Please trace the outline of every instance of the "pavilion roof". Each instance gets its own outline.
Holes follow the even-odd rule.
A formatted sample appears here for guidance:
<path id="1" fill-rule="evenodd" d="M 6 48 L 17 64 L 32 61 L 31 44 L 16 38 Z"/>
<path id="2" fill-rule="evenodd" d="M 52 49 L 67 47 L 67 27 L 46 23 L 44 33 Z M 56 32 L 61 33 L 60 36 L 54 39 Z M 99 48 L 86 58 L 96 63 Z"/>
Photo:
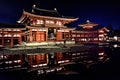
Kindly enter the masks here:
<path id="1" fill-rule="evenodd" d="M 95 26 L 92 28 L 87 28 L 79 27 L 81 28 L 76 28 L 76 30 L 83 31 L 97 31 L 103 29 L 107 30 L 108 29 L 104 27 L 106 26 L 98 25 L 96 26 Z"/>
<path id="2" fill-rule="evenodd" d="M 80 26 L 84 26 L 82 27 L 87 26 L 95 26 L 99 25 L 91 22 L 89 21 L 91 20 L 88 20 L 84 23 L 78 25 Z"/>
<path id="3" fill-rule="evenodd" d="M 34 7 L 33 10 L 33 12 L 32 13 L 37 15 L 46 16 L 57 17 L 61 17 L 61 16 L 56 9 L 54 10 L 50 10 L 42 9 Z"/>
<path id="4" fill-rule="evenodd" d="M 24 28 L 27 27 L 23 24 L 8 24 L 0 23 L 0 28 Z"/>
<path id="5" fill-rule="evenodd" d="M 78 17 L 63 16 L 59 14 L 59 13 L 56 8 L 54 10 L 41 9 L 36 7 L 36 5 L 33 5 L 33 7 L 32 7 L 32 12 L 23 11 L 23 14 L 20 19 L 18 20 L 18 23 L 25 22 L 26 20 L 29 19 L 29 17 L 36 17 L 36 18 L 46 18 L 47 19 L 49 18 L 49 19 L 58 19 L 58 20 L 65 20 L 65 21 L 70 21 L 71 22 L 72 21 L 78 20 Z M 27 16 L 24 16 L 27 15 Z M 28 17 L 28 16 L 30 16 Z"/>
<path id="6" fill-rule="evenodd" d="M 74 17 L 69 17 L 71 16 L 67 17 L 69 16 L 64 16 L 60 15 L 58 11 L 57 12 L 57 8 L 54 8 L 54 10 L 41 9 L 37 7 L 35 6 L 37 5 L 33 5 L 32 9 L 32 13 L 37 15 L 44 16 L 56 17 L 63 18 L 76 18 Z"/>

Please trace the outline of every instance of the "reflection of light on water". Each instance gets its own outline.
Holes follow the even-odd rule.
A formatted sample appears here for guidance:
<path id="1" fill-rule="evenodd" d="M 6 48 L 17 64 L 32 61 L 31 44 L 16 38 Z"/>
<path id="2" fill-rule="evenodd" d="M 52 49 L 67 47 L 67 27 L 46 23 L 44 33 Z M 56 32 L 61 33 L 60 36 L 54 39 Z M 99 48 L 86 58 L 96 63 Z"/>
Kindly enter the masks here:
<path id="1" fill-rule="evenodd" d="M 33 68 L 38 67 L 48 66 L 47 65 L 45 62 L 44 64 L 42 64 L 32 65 Z"/>
<path id="2" fill-rule="evenodd" d="M 104 52 L 102 52 L 97 55 L 99 55 L 98 59 L 103 62 L 105 62 L 110 59 L 109 58 Z"/>
<path id="3" fill-rule="evenodd" d="M 113 45 L 115 49 L 117 47 L 119 46 L 116 44 Z"/>
<path id="4" fill-rule="evenodd" d="M 97 55 L 104 55 L 104 52 L 102 52 Z"/>
<path id="5" fill-rule="evenodd" d="M 87 61 L 87 60 L 82 61 L 87 64 L 93 63 L 93 61 L 91 60 Z"/>
<path id="6" fill-rule="evenodd" d="M 43 69 L 37 70 L 38 74 L 37 72 L 38 75 L 46 73 L 49 73 L 57 71 L 61 71 L 65 68 L 63 67 L 54 67 L 56 68 L 52 68 L 44 70 Z"/>
<path id="7" fill-rule="evenodd" d="M 99 57 L 100 61 L 101 60 L 105 57 Z"/>
<path id="8" fill-rule="evenodd" d="M 69 67 L 66 67 L 66 65 L 74 65 L 78 64 L 78 66 L 82 64 L 84 64 L 85 67 L 89 68 L 93 66 L 102 62 L 104 63 L 105 62 L 108 60 L 109 60 L 108 55 L 106 53 L 106 48 L 104 50 L 104 47 L 105 47 L 107 46 L 99 47 L 100 46 L 96 47 L 96 45 L 92 47 L 91 45 L 90 48 L 85 51 L 73 52 L 59 52 L 53 53 L 55 52 L 51 52 L 47 54 L 48 53 L 42 54 L 36 54 L 36 52 L 34 56 L 34 54 L 28 54 L 24 56 L 21 55 L 20 58 L 21 56 L 24 57 L 17 60 L 16 59 L 14 60 L 15 59 L 11 60 L 11 59 L 8 61 L 4 61 L 4 65 L 5 64 L 9 65 L 7 66 L 9 67 L 5 67 L 5 69 L 8 68 L 16 68 L 21 66 L 18 66 L 22 64 L 20 63 L 24 60 L 20 60 L 23 59 L 27 58 L 27 62 L 30 64 L 31 68 L 29 71 L 38 70 L 38 74 L 37 72 L 38 75 L 43 74 L 55 72 L 64 71 L 64 67 L 63 69 L 64 65 L 66 69 L 67 68 Z M 1 55 L 0 58 L 0 60 L 6 59 L 8 58 L 9 60 L 9 54 L 8 57 L 4 55 Z M 13 64 L 14 62 L 15 66 L 9 66 L 11 64 Z M 0 65 L 2 65 L 3 64 L 1 61 Z M 33 65 L 33 60 L 35 61 Z M 3 68 L 4 70 L 4 67 L 2 67 Z M 107 49 L 107 51 L 108 49 L 107 47 Z M 43 61 L 44 59 L 44 63 Z"/>
<path id="9" fill-rule="evenodd" d="M 99 59 L 100 60 L 104 59 L 105 55 L 104 57 L 104 52 L 102 52 L 98 54 L 99 56 L 98 60 Z"/>
<path id="10" fill-rule="evenodd" d="M 0 58 L 0 60 L 5 59 L 7 59 L 7 56 L 3 55 L 1 55 Z"/>

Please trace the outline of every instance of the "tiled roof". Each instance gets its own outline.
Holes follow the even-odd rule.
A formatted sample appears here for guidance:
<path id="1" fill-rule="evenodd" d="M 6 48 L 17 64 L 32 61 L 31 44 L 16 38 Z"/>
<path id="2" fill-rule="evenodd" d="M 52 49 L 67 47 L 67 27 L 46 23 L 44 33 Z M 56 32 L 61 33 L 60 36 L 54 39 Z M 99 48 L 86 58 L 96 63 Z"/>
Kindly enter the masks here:
<path id="1" fill-rule="evenodd" d="M 85 31 L 96 31 L 101 29 L 105 27 L 101 25 L 96 25 L 98 26 L 94 26 L 93 28 L 85 28 L 81 27 L 76 29 L 76 30 Z"/>
<path id="2" fill-rule="evenodd" d="M 6 24 L 0 23 L 0 28 L 25 28 L 26 26 L 22 24 Z"/>
<path id="3" fill-rule="evenodd" d="M 33 8 L 34 12 L 33 13 L 37 15 L 46 16 L 57 17 L 61 17 L 59 13 L 55 10 L 48 10 L 36 8 Z"/>
<path id="4" fill-rule="evenodd" d="M 73 18 L 74 20 L 75 17 L 68 16 L 64 16 L 60 15 L 56 8 L 54 8 L 54 10 L 41 9 L 36 7 L 35 5 L 32 9 L 32 13 L 36 15 L 45 16 L 55 17 L 62 18 Z"/>

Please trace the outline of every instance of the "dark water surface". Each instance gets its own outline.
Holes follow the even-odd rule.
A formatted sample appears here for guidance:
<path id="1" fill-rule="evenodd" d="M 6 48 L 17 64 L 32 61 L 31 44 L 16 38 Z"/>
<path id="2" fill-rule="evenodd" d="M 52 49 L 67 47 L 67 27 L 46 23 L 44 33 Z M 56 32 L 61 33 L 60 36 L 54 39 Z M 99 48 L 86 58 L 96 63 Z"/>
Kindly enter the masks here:
<path id="1" fill-rule="evenodd" d="M 120 48 L 118 47 L 115 48 L 114 46 L 99 46 L 93 45 L 95 46 L 88 46 L 90 47 L 89 51 L 81 52 L 73 52 L 76 54 L 83 54 L 76 57 L 75 56 L 75 60 L 76 64 L 71 64 L 64 66 L 64 70 L 57 72 L 56 71 L 51 73 L 38 75 L 37 73 L 33 71 L 34 72 L 27 72 L 27 70 L 21 70 L 5 72 L 1 72 L 0 75 L 0 80 L 120 80 Z M 74 61 L 74 58 L 71 59 Z M 77 61 L 77 57 L 79 57 L 78 59 Z"/>

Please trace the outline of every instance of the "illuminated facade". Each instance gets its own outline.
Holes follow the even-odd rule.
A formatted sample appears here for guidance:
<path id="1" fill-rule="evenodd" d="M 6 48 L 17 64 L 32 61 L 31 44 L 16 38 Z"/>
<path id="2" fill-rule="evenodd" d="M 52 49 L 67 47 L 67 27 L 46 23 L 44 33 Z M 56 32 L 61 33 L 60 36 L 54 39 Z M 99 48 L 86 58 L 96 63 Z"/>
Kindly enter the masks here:
<path id="1" fill-rule="evenodd" d="M 88 20 L 87 19 L 86 23 L 78 25 L 80 26 L 80 29 L 77 29 L 72 32 L 72 37 L 75 39 L 76 43 L 87 42 L 102 42 L 106 41 L 106 36 L 109 31 L 108 29 L 100 25 L 92 23 Z"/>
<path id="2" fill-rule="evenodd" d="M 61 16 L 58 12 L 56 8 L 53 10 L 49 10 L 41 9 L 37 8 L 34 4 L 32 8 L 32 13 L 30 13 L 25 11 L 24 10 L 22 15 L 21 17 L 18 21 L 18 23 L 24 24 L 28 25 L 25 27 L 27 27 L 27 31 L 25 31 L 24 40 L 26 42 L 40 42 L 45 41 L 43 42 L 47 41 L 45 42 L 50 41 L 63 41 L 64 39 L 68 40 L 72 40 L 71 31 L 75 30 L 73 29 L 75 28 L 66 28 L 68 27 L 64 25 L 67 24 L 68 24 L 77 20 L 79 18 L 73 18 Z"/>
<path id="3" fill-rule="evenodd" d="M 17 24 L 18 25 L 8 24 L 0 24 L 0 45 L 5 46 L 10 46 L 11 44 L 11 46 L 19 44 L 22 44 L 22 41 L 23 31 L 26 30 L 25 25 L 21 25 Z"/>
<path id="4" fill-rule="evenodd" d="M 68 28 L 65 24 L 68 24 L 77 20 L 79 19 L 77 18 L 61 16 L 58 12 L 56 8 L 53 10 L 47 10 L 38 8 L 34 5 L 33 4 L 32 11 L 32 12 L 23 11 L 21 18 L 16 22 L 20 23 L 16 25 L 10 24 L 0 24 L 0 45 L 5 46 L 13 46 L 19 44 L 19 45 L 23 44 L 24 41 L 27 46 L 33 45 L 48 45 L 49 42 L 55 42 L 51 44 L 57 45 L 55 44 L 64 44 L 66 40 L 66 45 L 68 42 L 68 44 L 84 42 L 101 42 L 106 40 L 106 35 L 109 30 L 104 27 L 98 26 L 100 25 L 96 24 L 91 23 L 88 19 L 87 22 L 84 24 L 80 24 L 81 28 L 79 29 L 72 28 Z"/>

